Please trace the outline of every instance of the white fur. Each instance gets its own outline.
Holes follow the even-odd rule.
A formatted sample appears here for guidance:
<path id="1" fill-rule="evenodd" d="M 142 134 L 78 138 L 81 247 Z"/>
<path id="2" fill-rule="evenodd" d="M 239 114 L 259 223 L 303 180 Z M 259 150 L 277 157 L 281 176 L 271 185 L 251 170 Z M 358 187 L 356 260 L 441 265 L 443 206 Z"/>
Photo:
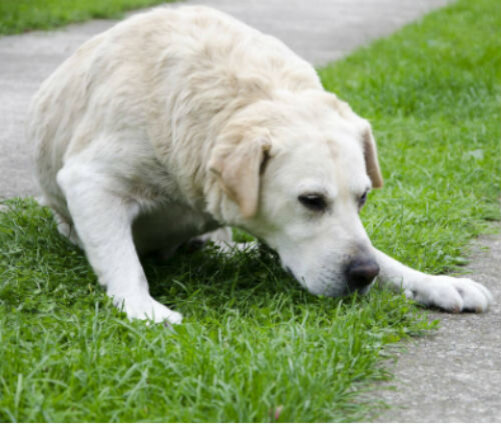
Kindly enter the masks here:
<path id="1" fill-rule="evenodd" d="M 353 113 L 349 106 L 324 91 L 313 68 L 278 41 L 210 8 L 183 7 L 176 9 L 159 8 L 131 18 L 88 41 L 50 76 L 35 96 L 30 111 L 28 137 L 35 150 L 36 172 L 46 204 L 54 210 L 60 232 L 83 247 L 100 283 L 129 317 L 179 323 L 182 317 L 149 296 L 148 285 L 137 254 L 160 249 L 169 254 L 190 238 L 229 225 L 241 227 L 264 240 L 277 251 L 284 265 L 310 292 L 337 296 L 346 293 L 346 280 L 343 269 L 352 256 L 362 254 L 377 260 L 382 278 L 396 287 L 402 286 L 406 294 L 422 303 L 454 311 L 467 309 L 485 311 L 492 297 L 484 287 L 469 280 L 427 276 L 402 265 L 373 248 L 358 217 L 357 199 L 372 185 L 381 186 L 375 146 L 368 123 Z M 315 213 L 301 205 L 297 196 L 313 192 L 324 194 L 329 206 L 325 212 Z M 222 242 L 229 237 L 227 233 L 216 237 Z"/>

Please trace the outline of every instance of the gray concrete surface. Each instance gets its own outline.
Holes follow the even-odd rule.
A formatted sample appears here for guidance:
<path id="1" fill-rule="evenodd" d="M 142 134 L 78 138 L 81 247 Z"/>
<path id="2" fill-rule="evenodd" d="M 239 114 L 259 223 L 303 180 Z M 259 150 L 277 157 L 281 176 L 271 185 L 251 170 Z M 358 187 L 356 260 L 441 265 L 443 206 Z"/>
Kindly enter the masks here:
<path id="1" fill-rule="evenodd" d="M 435 313 L 431 316 L 442 319 L 441 329 L 433 336 L 413 341 L 407 346 L 407 353 L 401 353 L 394 368 L 396 391 L 378 389 L 374 395 L 398 407 L 380 416 L 379 421 L 400 422 L 501 421 L 501 288 L 498 281 L 501 271 L 501 240 L 499 236 L 480 239 L 479 244 L 489 244 L 492 250 L 482 252 L 478 247 L 471 267 L 473 277 L 490 287 L 498 301 L 488 314 L 481 315 L 451 315 Z M 266 32 L 279 37 L 298 53 L 317 66 L 339 58 L 371 40 L 388 34 L 432 9 L 444 5 L 448 0 L 219 0 L 200 0 L 184 2 L 210 5 L 221 9 Z M 0 38 L 0 198 L 37 194 L 31 176 L 29 156 L 30 149 L 24 141 L 24 121 L 29 100 L 43 80 L 86 39 L 110 27 L 115 22 L 97 20 L 49 32 L 34 32 L 22 35 Z"/>
<path id="2" fill-rule="evenodd" d="M 501 422 L 501 238 L 499 234 L 481 237 L 473 244 L 472 263 L 465 268 L 472 273 L 468 276 L 486 285 L 494 295 L 496 302 L 486 314 L 458 314 L 432 313 L 429 318 L 440 319 L 440 329 L 432 336 L 412 340 L 398 356 L 397 362 L 388 367 L 395 377 L 387 386 L 394 386 L 396 390 L 377 390 L 374 396 L 394 406 L 378 417 L 375 422 Z M 501 223 L 494 227 L 501 231 Z"/>
<path id="3" fill-rule="evenodd" d="M 338 58 L 373 39 L 389 34 L 406 23 L 417 18 L 429 10 L 446 4 L 448 0 L 248 0 L 199 0 L 182 2 L 182 4 L 203 4 L 212 6 L 229 13 L 257 28 L 280 38 L 300 55 L 316 65 L 321 65 Z M 31 176 L 30 149 L 24 138 L 24 122 L 29 101 L 42 81 L 85 40 L 113 25 L 115 21 L 95 20 L 82 24 L 72 25 L 56 31 L 46 32 L 33 32 L 21 35 L 0 38 L 0 199 L 14 196 L 34 195 L 37 190 Z M 168 7 L 179 7 L 175 4 Z"/>

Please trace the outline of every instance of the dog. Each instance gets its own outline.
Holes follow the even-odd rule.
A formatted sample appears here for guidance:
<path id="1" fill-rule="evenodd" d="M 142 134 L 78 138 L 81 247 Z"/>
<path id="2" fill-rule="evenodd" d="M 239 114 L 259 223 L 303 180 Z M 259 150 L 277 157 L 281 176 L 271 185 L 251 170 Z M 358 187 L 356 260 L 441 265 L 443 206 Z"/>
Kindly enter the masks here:
<path id="1" fill-rule="evenodd" d="M 34 168 L 43 196 L 43 203 L 53 209 L 59 232 L 84 249 L 92 268 L 116 306 L 132 318 L 180 323 L 183 317 L 152 298 L 138 256 L 159 250 L 170 255 L 183 243 L 201 234 L 222 244 L 231 244 L 230 226 L 241 228 L 263 241 L 277 252 L 283 267 L 311 293 L 333 296 L 367 292 L 376 278 L 421 304 L 453 312 L 486 311 L 493 298 L 485 287 L 469 279 L 427 275 L 402 264 L 373 247 L 358 216 L 370 190 L 384 185 L 370 124 L 336 96 L 324 90 L 314 68 L 279 41 L 211 8 L 187 6 L 174 9 L 160 8 L 133 16 L 86 42 L 43 83 L 30 105 L 27 136 L 34 149 Z"/>

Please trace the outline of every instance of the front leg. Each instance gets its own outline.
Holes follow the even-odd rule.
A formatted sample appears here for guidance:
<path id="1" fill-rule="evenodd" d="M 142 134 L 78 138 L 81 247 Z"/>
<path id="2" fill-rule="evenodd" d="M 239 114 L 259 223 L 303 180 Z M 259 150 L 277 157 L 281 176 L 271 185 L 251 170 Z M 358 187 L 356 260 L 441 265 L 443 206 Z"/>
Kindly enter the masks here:
<path id="1" fill-rule="evenodd" d="M 373 249 L 380 269 L 378 280 L 396 290 L 403 290 L 406 296 L 425 306 L 433 306 L 451 312 L 469 311 L 474 312 L 485 312 L 492 301 L 492 296 L 488 289 L 482 285 L 468 278 L 457 278 L 443 275 L 437 276 L 430 275 L 417 271 L 406 266 L 378 250 Z"/>
<path id="2" fill-rule="evenodd" d="M 137 203 L 120 195 L 116 182 L 111 181 L 108 175 L 99 174 L 97 170 L 73 163 L 65 166 L 58 174 L 57 180 L 65 195 L 68 207 L 78 235 L 90 263 L 98 277 L 99 283 L 105 287 L 114 304 L 125 312 L 129 319 L 150 319 L 156 322 L 168 321 L 172 323 L 180 323 L 183 318 L 180 314 L 169 309 L 152 298 L 149 293 L 148 284 L 134 245 L 132 234 L 132 223 L 139 213 L 139 207 Z"/>

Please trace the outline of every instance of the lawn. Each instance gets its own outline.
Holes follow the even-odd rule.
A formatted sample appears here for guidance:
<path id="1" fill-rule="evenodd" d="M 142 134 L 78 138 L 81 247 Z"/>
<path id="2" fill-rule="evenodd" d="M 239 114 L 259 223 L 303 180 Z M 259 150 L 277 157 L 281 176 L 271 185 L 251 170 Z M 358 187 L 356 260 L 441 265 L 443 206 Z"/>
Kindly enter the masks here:
<path id="1" fill-rule="evenodd" d="M 181 252 L 167 264 L 144 261 L 153 296 L 184 314 L 185 322 L 174 328 L 129 321 L 111 306 L 82 254 L 58 235 L 50 213 L 27 198 L 7 201 L 8 209 L 0 214 L 0 421 L 301 421 L 305 422 L 369 420 L 381 405 L 368 394 L 377 382 L 389 377 L 384 360 L 389 354 L 388 344 L 425 332 L 429 326 L 419 309 L 397 294 L 374 290 L 368 296 L 337 299 L 311 296 L 281 270 L 274 255 L 266 249 L 224 257 L 214 249 L 193 253 Z M 457 271 L 464 261 L 468 240 L 488 228 L 488 221 L 500 218 L 498 199 L 501 191 L 499 106 L 501 99 L 501 5 L 498 0 L 462 1 L 430 16 L 318 72 L 327 88 L 350 102 L 357 112 L 373 121 L 386 187 L 372 193 L 362 215 L 374 245 L 413 266 L 432 273 Z"/>
<path id="2" fill-rule="evenodd" d="M 37 29 L 44 30 L 75 22 L 79 22 L 93 18 L 119 18 L 123 16 L 123 12 L 138 8 L 156 5 L 169 2 L 174 0 L 0 0 L 0 34 L 14 34 Z"/>

